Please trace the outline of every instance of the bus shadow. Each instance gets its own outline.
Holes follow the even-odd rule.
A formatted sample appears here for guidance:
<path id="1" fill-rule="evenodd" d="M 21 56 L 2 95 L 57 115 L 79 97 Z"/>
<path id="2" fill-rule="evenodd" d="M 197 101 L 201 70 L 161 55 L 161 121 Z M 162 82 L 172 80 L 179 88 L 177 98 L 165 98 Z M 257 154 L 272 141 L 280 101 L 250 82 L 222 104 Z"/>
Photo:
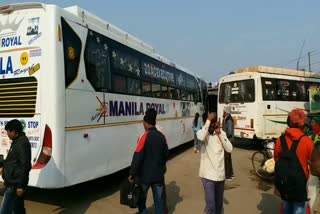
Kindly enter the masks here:
<path id="1" fill-rule="evenodd" d="M 98 200 L 103 198 L 107 198 L 113 195 L 119 191 L 121 183 L 128 177 L 129 173 L 129 168 L 127 168 L 107 176 L 83 183 L 69 187 L 58 189 L 42 189 L 30 187 L 29 186 L 25 200 L 29 201 L 57 206 L 58 207 L 51 212 L 64 214 L 69 213 L 84 213 L 87 211 L 91 204 Z M 169 210 L 174 210 L 177 203 L 181 202 L 182 200 L 181 196 L 179 195 L 180 189 L 176 184 L 171 182 L 167 186 L 167 194 L 168 200 Z M 184 152 L 193 146 L 193 142 L 189 142 L 173 149 L 170 151 L 168 159 L 171 160 L 177 156 Z"/>

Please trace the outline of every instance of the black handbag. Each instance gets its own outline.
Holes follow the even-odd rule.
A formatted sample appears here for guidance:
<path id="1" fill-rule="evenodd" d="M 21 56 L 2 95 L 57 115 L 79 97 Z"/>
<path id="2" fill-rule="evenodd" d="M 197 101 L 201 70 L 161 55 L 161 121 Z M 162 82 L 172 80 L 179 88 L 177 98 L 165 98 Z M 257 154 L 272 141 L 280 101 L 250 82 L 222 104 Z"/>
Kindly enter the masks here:
<path id="1" fill-rule="evenodd" d="M 139 200 L 142 196 L 143 193 L 142 190 L 141 186 L 135 183 L 130 183 L 127 179 L 121 184 L 120 191 L 120 204 L 128 206 L 131 208 L 137 208 Z"/>

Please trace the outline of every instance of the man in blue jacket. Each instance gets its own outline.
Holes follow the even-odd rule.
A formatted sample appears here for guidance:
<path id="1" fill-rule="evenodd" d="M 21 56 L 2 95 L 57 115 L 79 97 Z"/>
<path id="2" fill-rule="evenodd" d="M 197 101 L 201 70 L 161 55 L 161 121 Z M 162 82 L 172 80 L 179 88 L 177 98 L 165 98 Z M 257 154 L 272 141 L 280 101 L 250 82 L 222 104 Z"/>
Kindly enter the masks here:
<path id="1" fill-rule="evenodd" d="M 151 186 L 153 192 L 155 211 L 156 214 L 163 214 L 164 196 L 164 175 L 166 171 L 166 164 L 168 152 L 168 147 L 165 136 L 161 132 L 157 130 L 155 126 L 157 113 L 155 109 L 148 109 L 145 114 L 143 121 L 145 132 L 140 136 L 138 140 L 138 144 L 133 156 L 130 172 L 129 181 L 132 182 L 138 182 L 141 186 L 143 190 L 144 196 L 139 202 L 138 206 L 139 212 L 143 214 L 147 213 L 146 204 L 146 199 L 148 190 Z"/>
<path id="2" fill-rule="evenodd" d="M 25 213 L 24 202 L 24 195 L 29 179 L 29 173 L 31 169 L 31 145 L 28 139 L 23 132 L 23 128 L 21 122 L 15 119 L 10 121 L 6 124 L 5 129 L 7 132 L 8 136 L 12 141 L 10 149 L 6 158 L 1 164 L 2 173 L 2 177 L 4 181 L 5 190 L 3 199 L 2 201 L 0 214 L 17 213 L 21 214 Z"/>

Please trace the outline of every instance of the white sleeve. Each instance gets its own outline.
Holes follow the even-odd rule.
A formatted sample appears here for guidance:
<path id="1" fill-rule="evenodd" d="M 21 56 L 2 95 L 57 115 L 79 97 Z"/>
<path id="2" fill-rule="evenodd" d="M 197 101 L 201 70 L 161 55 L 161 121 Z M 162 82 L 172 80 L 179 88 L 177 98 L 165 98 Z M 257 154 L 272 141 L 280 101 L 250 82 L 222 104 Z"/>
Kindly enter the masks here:
<path id="1" fill-rule="evenodd" d="M 200 141 L 204 141 L 208 134 L 209 134 L 208 130 L 210 125 L 210 120 L 207 120 L 205 124 L 201 129 L 197 131 L 197 137 Z"/>
<path id="2" fill-rule="evenodd" d="M 220 132 L 222 133 L 218 136 L 220 139 L 223 147 L 226 152 L 231 153 L 233 148 L 232 144 L 231 143 L 227 137 L 226 133 L 223 131 Z"/>

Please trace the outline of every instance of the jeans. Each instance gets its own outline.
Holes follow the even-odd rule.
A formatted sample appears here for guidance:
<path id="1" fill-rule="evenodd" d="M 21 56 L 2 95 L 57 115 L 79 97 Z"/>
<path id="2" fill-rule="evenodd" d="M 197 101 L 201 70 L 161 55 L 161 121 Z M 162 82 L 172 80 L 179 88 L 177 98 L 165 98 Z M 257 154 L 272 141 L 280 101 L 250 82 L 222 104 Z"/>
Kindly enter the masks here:
<path id="1" fill-rule="evenodd" d="M 17 196 L 15 188 L 6 188 L 2 201 L 0 212 L 0 214 L 12 214 L 10 213 L 19 214 L 25 214 L 24 202 L 24 198 L 22 197 Z"/>
<path id="2" fill-rule="evenodd" d="M 155 210 L 155 214 L 162 214 L 163 212 L 164 198 L 163 200 L 164 193 L 163 195 L 164 187 L 164 183 L 156 183 L 154 184 L 141 184 L 142 189 L 144 194 L 144 197 L 141 198 L 138 204 L 139 213 L 143 214 L 147 214 L 148 212 L 146 207 L 146 203 L 147 195 L 149 188 L 151 187 L 153 194 Z"/>
<path id="3" fill-rule="evenodd" d="M 308 202 L 290 202 L 283 200 L 282 202 L 283 210 L 283 214 L 306 214 L 306 213 Z"/>
<path id="4" fill-rule="evenodd" d="M 204 189 L 205 195 L 205 200 L 206 204 L 205 211 L 206 214 L 220 214 L 222 213 L 223 205 L 224 184 L 224 181 L 214 181 L 203 178 L 201 178 Z"/>
<path id="5" fill-rule="evenodd" d="M 199 141 L 196 134 L 196 131 L 194 131 L 194 150 L 199 150 Z"/>

